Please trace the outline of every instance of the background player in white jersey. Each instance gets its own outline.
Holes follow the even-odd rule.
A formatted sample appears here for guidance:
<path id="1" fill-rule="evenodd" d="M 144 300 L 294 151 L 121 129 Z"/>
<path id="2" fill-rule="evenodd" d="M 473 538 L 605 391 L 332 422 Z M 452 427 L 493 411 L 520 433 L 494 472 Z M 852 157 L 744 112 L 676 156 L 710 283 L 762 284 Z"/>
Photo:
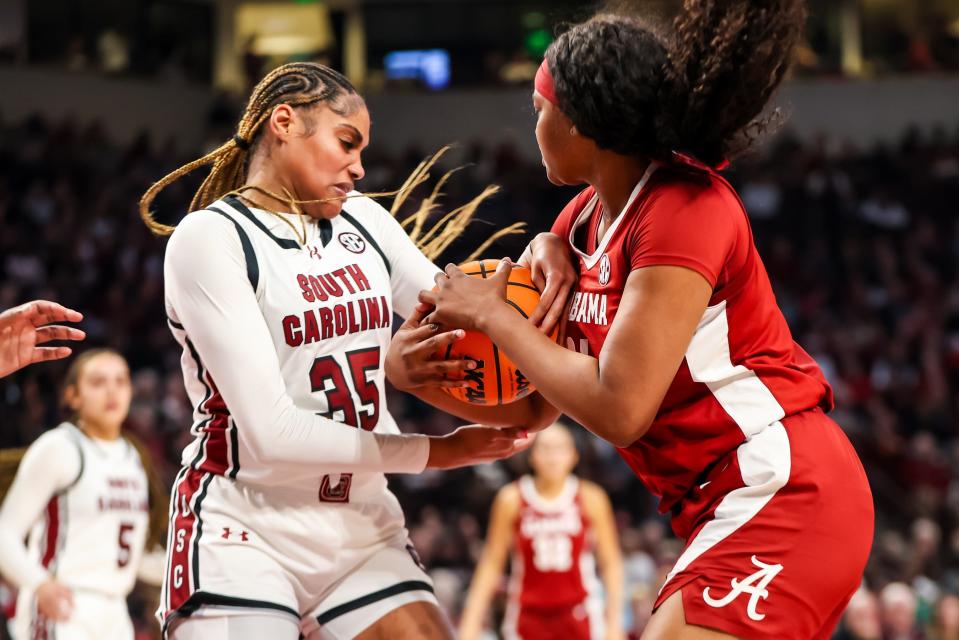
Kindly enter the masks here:
<path id="1" fill-rule="evenodd" d="M 547 640 L 560 637 L 572 640 L 611 640 L 624 638 L 622 626 L 622 562 L 615 522 L 609 499 L 604 490 L 591 482 L 580 480 L 571 473 L 578 462 L 578 453 L 571 433 L 565 425 L 557 423 L 537 435 L 528 458 L 533 473 L 505 486 L 498 492 L 493 505 L 485 546 L 472 581 L 460 624 L 460 640 L 478 640 L 481 636 L 488 607 L 498 587 L 507 556 L 513 552 L 507 609 L 503 624 L 503 637 L 512 640 Z M 594 548 L 605 589 L 604 597 L 600 596 L 593 552 Z"/>
<path id="2" fill-rule="evenodd" d="M 452 637 L 433 595 L 431 583 L 409 544 L 401 508 L 386 484 L 384 472 L 412 473 L 471 464 L 510 455 L 525 445 L 519 428 L 464 427 L 445 437 L 402 435 L 386 409 L 383 374 L 394 312 L 409 320 L 400 338 L 405 356 L 392 363 L 398 377 L 435 385 L 459 385 L 466 362 L 430 362 L 426 355 L 463 335 L 459 332 L 440 334 L 437 326 L 419 328 L 416 294 L 439 270 L 421 253 L 391 215 L 374 202 L 351 192 L 363 173 L 360 154 L 369 142 L 370 118 L 362 98 L 342 75 L 316 63 L 293 63 L 271 72 L 255 87 L 233 140 L 154 184 L 141 201 L 141 212 L 155 232 L 171 231 L 153 221 L 148 209 L 156 193 L 185 173 L 208 163 L 214 166 L 169 242 L 165 262 L 166 304 L 170 327 L 183 348 L 184 381 L 195 406 L 194 441 L 185 451 L 173 491 L 167 573 L 159 613 L 166 632 L 175 639 L 309 638 Z M 555 419 L 555 411 L 538 397 L 500 408 L 467 407 L 437 393 L 435 403 L 467 419 L 498 425 L 543 426 Z"/>
<path id="3" fill-rule="evenodd" d="M 84 352 L 70 366 L 64 390 L 64 402 L 75 414 L 73 422 L 65 422 L 41 436 L 27 449 L 0 512 L 0 573 L 20 590 L 14 626 L 16 640 L 55 638 L 62 640 L 132 640 L 135 634 L 127 611 L 126 598 L 138 577 L 158 585 L 162 578 L 162 554 L 143 554 L 149 527 L 149 480 L 137 449 L 121 434 L 121 426 L 128 413 L 132 394 L 128 365 L 122 356 L 111 350 L 97 349 Z M 27 546 L 22 543 L 29 531 Z"/>

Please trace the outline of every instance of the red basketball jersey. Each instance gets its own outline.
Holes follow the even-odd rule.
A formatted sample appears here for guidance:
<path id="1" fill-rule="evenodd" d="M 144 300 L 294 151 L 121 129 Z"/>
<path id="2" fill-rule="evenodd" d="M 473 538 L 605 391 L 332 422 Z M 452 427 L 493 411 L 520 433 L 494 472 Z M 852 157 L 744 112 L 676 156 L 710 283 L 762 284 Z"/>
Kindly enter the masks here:
<path id="1" fill-rule="evenodd" d="M 594 584 L 597 580 L 594 561 L 590 548 L 590 532 L 579 494 L 579 481 L 573 477 L 569 478 L 561 494 L 554 499 L 547 500 L 540 496 L 531 477 L 525 475 L 517 482 L 521 499 L 519 516 L 515 525 L 515 540 L 509 596 L 523 608 L 541 608 L 572 607 L 582 603 L 594 590 Z"/>
<path id="2" fill-rule="evenodd" d="M 733 188 L 718 174 L 703 167 L 691 172 L 653 165 L 637 186 L 624 209 L 597 243 L 597 228 L 603 208 L 592 186 L 569 202 L 553 226 L 553 232 L 568 240 L 579 263 L 579 280 L 568 310 L 566 347 L 598 357 L 615 316 L 627 279 L 633 270 L 656 265 L 682 266 L 699 272 L 713 287 L 713 294 L 648 433 L 619 453 L 655 495 L 661 497 L 660 512 L 673 511 L 673 527 L 678 536 L 688 537 L 703 506 L 682 501 L 692 486 L 701 483 L 713 463 L 767 426 L 789 416 L 814 407 L 833 408 L 832 391 L 814 360 L 793 341 L 754 243 L 746 212 Z"/>

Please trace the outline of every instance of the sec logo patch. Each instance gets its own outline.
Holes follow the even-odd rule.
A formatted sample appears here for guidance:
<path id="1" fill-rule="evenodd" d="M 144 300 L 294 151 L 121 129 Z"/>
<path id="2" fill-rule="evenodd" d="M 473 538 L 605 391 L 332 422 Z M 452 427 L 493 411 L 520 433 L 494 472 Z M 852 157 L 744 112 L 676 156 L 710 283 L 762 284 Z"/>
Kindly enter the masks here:
<path id="1" fill-rule="evenodd" d="M 356 254 L 359 254 L 365 251 L 366 243 L 364 239 L 357 234 L 350 232 L 343 232 L 338 235 L 338 239 L 341 245 L 349 251 Z"/>
<path id="2" fill-rule="evenodd" d="M 607 285 L 610 279 L 611 269 L 610 261 L 607 254 L 603 254 L 599 266 L 599 284 L 603 286 Z"/>

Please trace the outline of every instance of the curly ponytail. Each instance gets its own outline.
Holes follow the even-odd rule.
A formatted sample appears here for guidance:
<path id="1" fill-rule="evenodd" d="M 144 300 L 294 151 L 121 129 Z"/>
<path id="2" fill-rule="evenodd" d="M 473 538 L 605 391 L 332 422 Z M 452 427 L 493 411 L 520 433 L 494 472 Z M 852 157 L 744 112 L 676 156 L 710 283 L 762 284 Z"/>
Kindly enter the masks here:
<path id="1" fill-rule="evenodd" d="M 622 12 L 600 14 L 566 31 L 551 45 L 546 54 L 560 106 L 582 134 L 594 139 L 599 147 L 627 155 L 640 155 L 655 159 L 668 159 L 673 150 L 683 152 L 714 166 L 747 147 L 751 136 L 767 128 L 769 120 L 761 115 L 788 70 L 794 47 L 802 32 L 806 16 L 803 0 L 685 0 L 682 12 L 674 20 L 672 33 L 664 34 L 642 18 Z"/>

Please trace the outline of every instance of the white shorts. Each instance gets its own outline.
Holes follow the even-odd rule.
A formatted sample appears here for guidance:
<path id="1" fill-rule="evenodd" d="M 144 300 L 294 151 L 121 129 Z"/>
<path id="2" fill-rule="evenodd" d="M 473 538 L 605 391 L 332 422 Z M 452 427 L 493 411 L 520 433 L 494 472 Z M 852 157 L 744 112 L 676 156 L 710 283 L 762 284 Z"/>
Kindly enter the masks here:
<path id="1" fill-rule="evenodd" d="M 90 591 L 75 590 L 73 594 L 74 598 L 74 607 L 70 619 L 65 622 L 55 623 L 38 615 L 32 592 L 23 591 L 18 595 L 16 615 L 12 623 L 14 640 L 134 640 L 134 629 L 128 613 L 126 598 L 113 597 Z"/>
<path id="2" fill-rule="evenodd" d="M 335 479 L 321 491 L 296 488 L 254 488 L 217 475 L 186 469 L 179 474 L 173 488 L 166 571 L 158 616 L 165 631 L 175 616 L 204 615 L 204 607 L 222 617 L 222 607 L 279 611 L 297 618 L 304 637 L 322 630 L 325 638 L 352 638 L 394 608 L 416 601 L 435 602 L 432 583 L 415 556 L 398 501 L 388 489 L 383 474 L 343 475 L 338 486 Z M 349 487 L 346 500 L 336 487 Z"/>

